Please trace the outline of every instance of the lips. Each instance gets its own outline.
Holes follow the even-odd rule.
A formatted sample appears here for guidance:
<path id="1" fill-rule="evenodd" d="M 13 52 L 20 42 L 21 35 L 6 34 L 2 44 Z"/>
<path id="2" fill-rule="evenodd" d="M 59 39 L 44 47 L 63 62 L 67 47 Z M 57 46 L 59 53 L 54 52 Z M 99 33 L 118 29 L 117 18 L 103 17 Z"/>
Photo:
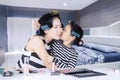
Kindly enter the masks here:
<path id="1" fill-rule="evenodd" d="M 61 37 L 62 35 L 63 34 L 59 34 L 57 35 Z"/>

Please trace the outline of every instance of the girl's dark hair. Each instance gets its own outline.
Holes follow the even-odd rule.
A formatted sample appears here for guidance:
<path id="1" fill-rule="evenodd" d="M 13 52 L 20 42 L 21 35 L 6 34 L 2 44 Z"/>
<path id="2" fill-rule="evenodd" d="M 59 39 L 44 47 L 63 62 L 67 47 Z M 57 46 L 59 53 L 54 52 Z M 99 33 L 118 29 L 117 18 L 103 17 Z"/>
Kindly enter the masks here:
<path id="1" fill-rule="evenodd" d="M 58 13 L 59 12 L 51 12 L 46 14 L 45 14 L 37 21 L 42 25 L 40 26 L 48 25 L 49 28 L 52 28 L 53 24 L 51 23 L 53 23 L 53 19 L 56 18 L 60 19 L 61 25 L 63 28 L 63 25 L 61 21 L 61 19 Z M 41 27 L 38 31 L 40 32 L 36 35 L 44 36 L 45 35 L 44 30 L 42 30 Z"/>
<path id="2" fill-rule="evenodd" d="M 75 35 L 76 39 L 73 41 L 73 45 L 77 45 L 77 46 L 83 45 L 83 41 L 81 40 L 83 36 L 84 33 L 81 27 L 74 22 L 73 21 L 69 21 L 69 23 L 71 27 L 71 33 L 72 33 L 73 31 L 75 32 L 81 36 L 77 37 Z M 80 43 L 82 43 L 80 44 Z M 71 34 L 72 35 L 72 34 Z M 74 35 L 73 36 L 74 36 Z"/>

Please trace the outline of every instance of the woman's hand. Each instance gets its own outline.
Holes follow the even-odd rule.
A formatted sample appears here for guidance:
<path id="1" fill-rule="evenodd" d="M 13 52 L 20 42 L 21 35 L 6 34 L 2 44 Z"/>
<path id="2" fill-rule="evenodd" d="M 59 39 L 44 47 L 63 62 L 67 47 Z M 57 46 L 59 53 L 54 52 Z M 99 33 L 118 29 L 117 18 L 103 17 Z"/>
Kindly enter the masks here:
<path id="1" fill-rule="evenodd" d="M 50 56 L 45 57 L 43 61 L 43 62 L 47 69 L 48 67 L 51 71 L 52 69 L 52 65 L 53 57 L 49 55 Z"/>
<path id="2" fill-rule="evenodd" d="M 48 56 L 44 59 L 44 63 L 47 64 L 54 62 L 53 61 L 53 57 L 49 55 L 50 56 Z"/>

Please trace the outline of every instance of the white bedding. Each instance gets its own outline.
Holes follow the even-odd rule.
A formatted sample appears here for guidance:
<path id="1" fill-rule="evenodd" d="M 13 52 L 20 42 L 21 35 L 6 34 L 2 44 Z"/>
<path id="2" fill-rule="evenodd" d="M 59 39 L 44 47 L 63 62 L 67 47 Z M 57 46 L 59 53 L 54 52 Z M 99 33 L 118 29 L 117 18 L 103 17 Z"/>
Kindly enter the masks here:
<path id="1" fill-rule="evenodd" d="M 15 67 L 17 62 L 20 58 L 22 54 L 22 52 L 6 52 L 5 54 L 5 58 L 4 62 L 1 67 L 4 67 L 11 68 Z"/>

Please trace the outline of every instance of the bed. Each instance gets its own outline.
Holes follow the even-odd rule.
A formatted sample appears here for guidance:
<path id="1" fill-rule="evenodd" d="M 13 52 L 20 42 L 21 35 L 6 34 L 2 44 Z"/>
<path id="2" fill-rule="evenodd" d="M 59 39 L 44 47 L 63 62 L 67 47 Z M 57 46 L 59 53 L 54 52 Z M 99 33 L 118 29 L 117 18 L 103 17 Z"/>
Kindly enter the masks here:
<path id="1" fill-rule="evenodd" d="M 101 37 L 95 36 L 84 36 L 83 39 L 84 43 L 83 46 L 74 46 L 74 45 L 71 47 L 75 48 L 75 49 L 78 54 L 77 66 L 78 65 L 84 65 L 91 64 L 102 63 L 113 62 L 120 61 L 120 37 L 103 37 L 99 36 Z M 16 62 L 20 57 L 22 53 L 23 52 L 9 52 L 5 53 L 5 61 L 4 59 L 0 58 L 1 59 L 0 64 L 1 64 L 1 61 L 3 62 L 2 60 L 4 60 L 4 61 L 3 65 L 1 66 L 7 66 L 11 67 L 15 66 Z M 1 53 L 0 55 L 1 57 Z"/>
<path id="2" fill-rule="evenodd" d="M 120 61 L 120 52 L 113 49 L 112 47 L 108 46 L 106 48 L 106 45 L 102 45 L 94 43 L 86 43 L 82 46 L 74 46 L 74 45 L 71 47 L 75 48 L 76 52 L 78 52 L 78 55 L 77 66 L 82 65 L 92 64 L 101 63 L 111 62 Z M 4 62 L 1 67 L 7 67 L 11 68 L 15 67 L 16 64 L 22 53 L 23 52 L 6 52 L 5 54 L 5 58 Z M 97 49 L 97 48 L 100 49 L 102 49 L 100 50 L 102 51 L 98 50 Z M 97 46 L 100 45 L 99 47 L 97 47 L 95 46 Z M 100 47 L 100 46 L 103 47 L 101 48 Z M 103 49 L 103 52 L 102 50 Z"/>
<path id="3" fill-rule="evenodd" d="M 84 43 L 84 45 L 82 46 L 74 46 L 74 45 L 71 47 L 75 48 L 75 49 L 78 54 L 77 66 L 78 65 L 82 65 L 91 64 L 100 63 L 111 62 L 120 61 L 120 52 L 113 48 L 113 47 L 101 44 L 95 43 Z"/>

